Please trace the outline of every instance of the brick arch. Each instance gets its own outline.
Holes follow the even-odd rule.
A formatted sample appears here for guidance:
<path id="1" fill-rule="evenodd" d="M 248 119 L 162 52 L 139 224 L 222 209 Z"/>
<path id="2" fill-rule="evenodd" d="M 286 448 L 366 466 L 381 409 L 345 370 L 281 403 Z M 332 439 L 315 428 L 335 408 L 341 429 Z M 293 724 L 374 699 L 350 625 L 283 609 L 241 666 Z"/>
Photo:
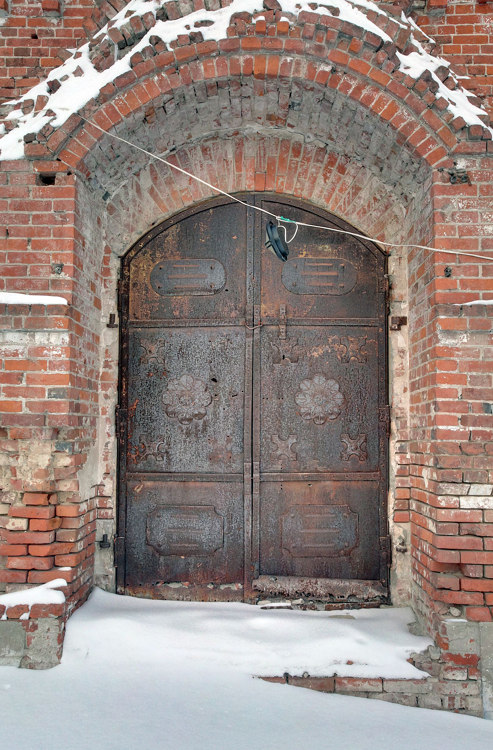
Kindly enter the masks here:
<path id="1" fill-rule="evenodd" d="M 116 127 L 124 130 L 134 117 L 144 119 L 146 110 L 161 99 L 185 97 L 190 86 L 205 86 L 208 95 L 212 90 L 233 90 L 247 81 L 253 82 L 256 95 L 267 98 L 276 86 L 282 92 L 286 85 L 295 81 L 307 88 L 338 92 L 348 103 L 355 102 L 384 124 L 388 124 L 397 143 L 406 146 L 414 157 L 435 166 L 458 148 L 462 141 L 490 138 L 490 134 L 479 125 L 466 126 L 465 122 L 447 109 L 447 102 L 437 94 L 438 85 L 427 72 L 415 80 L 399 70 L 398 53 L 409 53 L 415 49 L 410 32 L 387 15 L 376 15 L 372 20 L 395 41 L 385 42 L 375 34 L 331 16 L 301 12 L 291 26 L 276 11 L 266 10 L 261 13 L 266 18 L 256 20 L 246 13 L 233 16 L 226 38 L 215 41 L 200 41 L 200 32 L 181 37 L 168 49 L 158 40 L 137 52 L 128 51 L 131 69 L 108 84 L 81 111 L 82 115 L 105 129 Z M 36 157 L 55 155 L 74 168 L 81 168 L 81 161 L 102 137 L 101 133 L 74 115 L 55 132 L 49 126 L 37 135 L 37 141 L 27 145 L 26 154 Z M 117 39 L 95 35 L 91 48 L 92 64 L 103 69 L 107 67 L 112 45 L 117 49 Z M 450 89 L 457 84 L 444 65 L 436 73 Z M 284 116 L 271 113 L 270 124 L 282 127 Z M 30 106 L 37 108 L 42 105 L 32 101 Z"/>
<path id="2" fill-rule="evenodd" d="M 265 55 L 265 66 L 270 72 L 260 76 L 249 72 L 256 63 L 254 56 L 241 56 L 230 59 L 230 70 L 237 65 L 237 74 L 221 75 L 222 59 L 207 58 L 198 62 L 193 81 L 177 82 L 175 72 L 160 71 L 155 77 L 136 81 L 102 104 L 97 101 L 86 106 L 80 113 L 90 122 L 83 122 L 75 115 L 59 130 L 48 139 L 45 150 L 40 144 L 33 144 L 31 151 L 41 156 L 58 157 L 70 167 L 84 171 L 84 161 L 89 153 L 104 137 L 100 131 L 90 126 L 92 122 L 105 130 L 117 129 L 130 135 L 135 127 L 147 121 L 148 113 L 163 107 L 163 102 L 186 100 L 188 92 L 203 80 L 207 99 L 213 99 L 217 92 L 241 87 L 243 81 L 251 81 L 255 96 L 268 97 L 276 86 L 281 97 L 289 89 L 288 103 L 297 106 L 292 90 L 298 88 L 315 99 L 317 94 L 321 101 L 338 100 L 341 116 L 355 110 L 369 113 L 382 128 L 387 128 L 397 146 L 406 149 L 415 160 L 423 160 L 432 167 L 444 161 L 459 143 L 452 129 L 431 109 L 426 109 L 421 117 L 415 110 L 423 109 L 422 100 L 406 89 L 406 99 L 395 95 L 390 88 L 384 90 L 369 78 L 358 73 L 323 70 L 324 62 L 319 68 L 299 56 L 286 63 L 279 55 Z M 265 124 L 274 128 L 288 127 L 288 112 L 285 107 L 277 111 L 267 112 L 268 118 Z M 189 66 L 182 65 L 178 72 L 188 78 Z M 256 124 L 243 116 L 241 126 Z M 220 117 L 220 108 L 215 116 Z M 346 107 L 340 105 L 346 101 Z"/>
<path id="3" fill-rule="evenodd" d="M 423 209 L 423 198 L 429 186 L 426 181 L 403 197 L 363 164 L 314 142 L 307 143 L 292 134 L 274 132 L 246 136 L 240 132 L 230 138 L 211 136 L 183 146 L 172 157 L 173 162 L 200 178 L 231 193 L 265 191 L 302 198 L 352 224 L 370 236 L 389 241 L 406 241 L 410 237 L 421 240 L 429 235 L 430 213 Z M 92 215 L 101 215 L 102 244 L 111 245 L 114 254 L 120 255 L 154 224 L 202 201 L 218 195 L 215 191 L 152 159 L 128 179 L 102 204 L 99 191 L 92 195 Z"/>

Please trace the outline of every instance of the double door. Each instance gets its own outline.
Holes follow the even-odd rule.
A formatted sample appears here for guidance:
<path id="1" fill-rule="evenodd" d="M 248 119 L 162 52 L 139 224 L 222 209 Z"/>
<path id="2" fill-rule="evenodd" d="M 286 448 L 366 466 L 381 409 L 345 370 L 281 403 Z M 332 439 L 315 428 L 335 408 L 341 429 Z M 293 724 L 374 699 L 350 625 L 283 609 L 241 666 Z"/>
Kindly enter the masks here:
<path id="1" fill-rule="evenodd" d="M 387 573 L 386 488 L 387 439 L 384 257 L 373 244 L 337 232 L 300 226 L 285 264 L 265 248 L 267 214 L 254 210 L 254 205 L 277 216 L 338 229 L 342 223 L 298 202 L 258 196 L 243 199 L 252 207 L 219 199 L 162 225 L 141 240 L 124 259 L 122 286 L 122 370 L 120 412 L 120 503 L 117 565 L 119 591 L 151 597 L 209 600 L 246 600 L 275 595 L 333 600 L 381 600 L 386 594 Z"/>

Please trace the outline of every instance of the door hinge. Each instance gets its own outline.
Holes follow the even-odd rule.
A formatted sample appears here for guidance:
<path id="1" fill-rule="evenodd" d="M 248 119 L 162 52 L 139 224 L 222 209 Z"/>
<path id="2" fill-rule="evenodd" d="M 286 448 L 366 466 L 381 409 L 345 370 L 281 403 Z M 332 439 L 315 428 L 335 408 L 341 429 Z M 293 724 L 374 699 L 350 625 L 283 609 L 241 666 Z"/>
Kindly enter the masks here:
<path id="1" fill-rule="evenodd" d="M 115 407 L 115 433 L 117 438 L 121 438 L 125 429 L 126 425 L 125 411 L 122 408 L 118 403 Z"/>
<path id="2" fill-rule="evenodd" d="M 124 308 L 125 306 L 124 293 L 125 287 L 123 278 L 119 278 L 117 281 L 117 310 L 121 321 L 122 316 L 125 312 Z"/>
<path id="3" fill-rule="evenodd" d="M 387 536 L 380 537 L 380 548 L 382 559 L 384 563 L 389 568 L 391 564 L 391 556 L 392 548 L 391 539 L 390 535 L 385 535 Z"/>
<path id="4" fill-rule="evenodd" d="M 390 311 L 390 302 L 391 280 L 389 274 L 385 274 L 384 276 L 380 278 L 380 288 L 384 295 L 385 301 L 386 314 L 388 315 Z"/>
<path id="5" fill-rule="evenodd" d="M 386 405 L 379 408 L 379 420 L 380 424 L 384 426 L 386 437 L 390 437 L 391 433 L 391 409 L 390 405 Z"/>
<path id="6" fill-rule="evenodd" d="M 114 536 L 114 551 L 115 567 L 118 567 L 118 565 L 123 564 L 123 558 L 125 546 L 125 537 L 121 536 Z"/>

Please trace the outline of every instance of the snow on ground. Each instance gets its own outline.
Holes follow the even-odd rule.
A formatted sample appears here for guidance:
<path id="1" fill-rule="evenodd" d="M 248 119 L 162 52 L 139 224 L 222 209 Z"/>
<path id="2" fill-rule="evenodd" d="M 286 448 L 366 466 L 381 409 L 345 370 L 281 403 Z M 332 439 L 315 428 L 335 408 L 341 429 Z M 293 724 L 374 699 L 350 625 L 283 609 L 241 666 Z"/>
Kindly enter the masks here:
<path id="1" fill-rule="evenodd" d="M 345 662 L 348 654 L 372 663 L 378 673 L 386 673 L 389 668 L 407 670 L 405 655 L 408 647 L 421 647 L 424 640 L 408 636 L 405 626 L 410 610 L 371 610 L 331 613 L 266 610 L 246 605 L 157 602 L 119 597 L 96 590 L 88 602 L 69 621 L 62 664 L 51 670 L 37 672 L 0 667 L 0 747 L 10 750 L 52 750 L 56 747 L 75 750 L 97 747 L 101 750 L 129 750 L 152 747 L 162 750 L 294 750 L 304 746 L 314 750 L 369 750 L 394 743 L 406 750 L 436 750 L 478 750 L 493 746 L 493 723 L 481 719 L 388 704 L 380 701 L 320 694 L 308 690 L 251 679 L 253 674 L 267 674 L 278 668 L 292 672 L 318 654 L 317 662 L 323 663 L 332 649 L 332 661 Z"/>
<path id="2" fill-rule="evenodd" d="M 83 44 L 61 65 L 50 72 L 45 80 L 36 85 L 19 99 L 10 103 L 16 108 L 5 119 L 16 122 L 16 127 L 0 139 L 0 159 L 21 159 L 24 154 L 24 135 L 38 133 L 48 122 L 55 128 L 60 126 L 74 113 L 82 109 L 104 86 L 129 70 L 131 56 L 148 46 L 151 36 L 158 36 L 168 46 L 181 35 L 199 28 L 205 41 L 225 38 L 232 15 L 239 12 L 257 13 L 263 10 L 262 0 L 233 0 L 227 7 L 209 11 L 205 9 L 192 12 L 174 20 L 159 20 L 135 45 L 128 49 L 105 70 L 97 70 L 91 62 L 89 43 Z M 487 113 L 471 101 L 472 94 L 461 87 L 457 76 L 449 72 L 458 87 L 450 90 L 434 72 L 441 66 L 449 66 L 448 62 L 427 52 L 412 32 L 412 40 L 415 50 L 406 55 L 398 54 L 401 72 L 416 78 L 428 70 L 438 86 L 438 94 L 447 101 L 448 108 L 456 116 L 462 116 L 466 123 L 484 125 L 482 118 Z M 367 17 L 368 11 L 385 16 L 385 11 L 369 0 L 333 0 L 328 4 L 313 3 L 308 0 L 279 0 L 282 10 L 297 16 L 300 12 L 313 10 L 322 15 L 333 16 L 376 34 L 384 42 L 391 41 L 388 35 Z M 131 0 L 94 37 L 103 41 L 111 27 L 118 29 L 133 16 L 139 17 L 146 12 L 155 15 L 164 0 Z M 38 111 L 22 112 L 21 104 L 29 100 L 36 101 L 38 96 L 47 96 L 46 104 Z M 414 22 L 402 12 L 400 21 L 393 17 L 395 23 L 414 32 L 417 28 Z M 56 91 L 49 93 L 48 82 L 56 80 L 62 84 Z"/>

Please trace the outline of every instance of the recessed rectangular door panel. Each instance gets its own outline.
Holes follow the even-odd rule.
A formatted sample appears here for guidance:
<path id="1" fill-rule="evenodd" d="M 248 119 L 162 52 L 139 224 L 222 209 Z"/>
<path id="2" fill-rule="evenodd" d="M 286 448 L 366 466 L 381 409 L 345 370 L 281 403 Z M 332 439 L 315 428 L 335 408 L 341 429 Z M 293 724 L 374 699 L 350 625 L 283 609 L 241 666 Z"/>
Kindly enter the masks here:
<path id="1" fill-rule="evenodd" d="M 374 539 L 378 536 L 378 482 L 289 480 L 271 481 L 264 478 L 261 483 L 260 538 L 260 558 L 259 575 L 298 576 L 313 578 L 352 579 L 379 579 L 380 550 Z"/>
<path id="2" fill-rule="evenodd" d="M 222 319 L 233 322 L 244 318 L 246 293 L 246 212 L 243 206 L 229 204 L 193 214 L 142 241 L 143 252 L 137 253 L 129 268 L 129 285 L 130 289 L 129 314 L 131 321 L 182 321 L 191 320 L 202 321 Z"/>
<path id="3" fill-rule="evenodd" d="M 165 583 L 191 583 L 196 585 L 241 583 L 243 579 L 243 482 L 198 482 L 176 481 L 161 482 L 147 479 L 143 481 L 133 480 L 128 484 L 132 499 L 127 520 L 132 532 L 127 541 L 127 585 L 131 587 L 154 586 L 159 590 L 159 585 Z"/>
<path id="4" fill-rule="evenodd" d="M 276 592 L 277 577 L 303 579 L 305 593 L 318 589 L 317 579 L 381 581 L 382 491 L 385 453 L 380 416 L 385 399 L 385 306 L 379 278 L 383 278 L 383 258 L 351 236 L 299 225 L 295 240 L 289 244 L 289 261 L 282 263 L 270 253 L 261 253 L 260 328 L 256 338 L 260 349 L 253 378 L 259 413 L 255 420 L 258 441 L 258 569 L 266 594 L 270 575 Z M 261 205 L 276 215 L 318 224 L 311 213 L 266 200 Z M 293 225 L 286 224 L 286 238 L 293 236 Z"/>

